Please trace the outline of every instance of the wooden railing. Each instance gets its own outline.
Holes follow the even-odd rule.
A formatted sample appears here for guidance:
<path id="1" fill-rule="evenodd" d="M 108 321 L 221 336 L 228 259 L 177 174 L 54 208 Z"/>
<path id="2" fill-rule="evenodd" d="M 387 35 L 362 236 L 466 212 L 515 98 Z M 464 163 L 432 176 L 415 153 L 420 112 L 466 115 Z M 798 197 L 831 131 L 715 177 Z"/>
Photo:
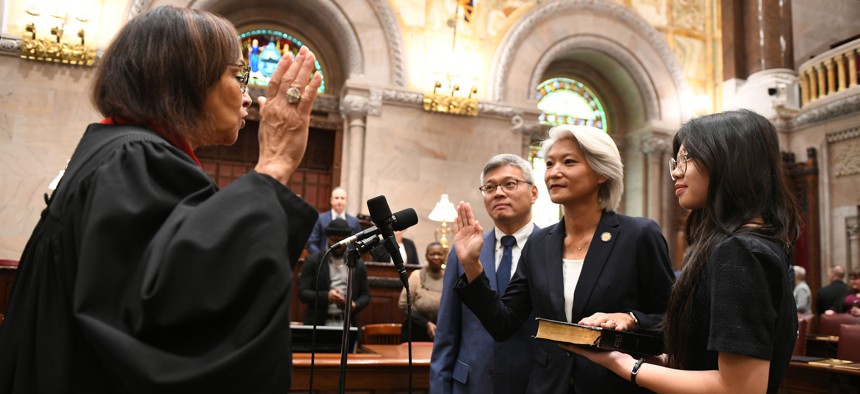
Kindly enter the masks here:
<path id="1" fill-rule="evenodd" d="M 858 89 L 858 71 L 860 71 L 860 39 L 857 39 L 818 55 L 803 63 L 798 69 L 801 86 L 801 107 L 833 94 L 851 89 Z"/>

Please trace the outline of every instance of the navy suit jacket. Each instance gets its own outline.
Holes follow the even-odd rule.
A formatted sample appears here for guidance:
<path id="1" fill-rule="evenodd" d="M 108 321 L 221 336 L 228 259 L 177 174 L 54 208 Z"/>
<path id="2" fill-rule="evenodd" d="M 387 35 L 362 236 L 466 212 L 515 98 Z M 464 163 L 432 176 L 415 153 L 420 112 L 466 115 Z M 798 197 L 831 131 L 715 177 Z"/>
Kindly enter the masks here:
<path id="1" fill-rule="evenodd" d="M 460 298 L 452 288 L 463 273 L 463 269 L 452 246 L 446 265 L 443 289 L 431 362 L 430 392 L 435 394 L 442 393 L 503 393 L 520 394 L 525 391 L 533 362 L 534 340 L 529 336 L 534 333 L 536 326 L 533 321 L 525 324 L 504 342 L 495 342 L 472 311 L 464 307 Z M 485 233 L 480 259 L 488 276 L 490 288 L 494 291 L 497 287 L 495 276 L 495 238 L 494 229 Z"/>
<path id="2" fill-rule="evenodd" d="M 332 220 L 332 211 L 329 210 L 320 214 L 318 219 L 314 226 L 313 230 L 307 244 L 308 254 L 313 254 L 321 251 L 325 252 L 328 246 L 325 231 L 326 228 Z M 353 235 L 361 231 L 361 227 L 358 219 L 355 217 L 345 213 L 347 223 L 353 231 Z"/>
<path id="3" fill-rule="evenodd" d="M 597 312 L 607 313 L 633 311 L 642 328 L 652 328 L 662 321 L 674 277 L 668 254 L 667 244 L 656 223 L 648 219 L 628 217 L 610 211 L 603 214 L 592 239 L 574 295 L 572 321 L 576 322 Z M 490 286 L 492 275 L 485 273 L 468 284 L 464 274 L 455 286 L 455 290 L 497 341 L 504 340 L 518 332 L 530 315 L 554 320 L 565 321 L 562 266 L 563 244 L 565 234 L 564 219 L 559 223 L 534 233 L 523 251 L 516 271 L 504 295 L 500 299 Z M 566 351 L 549 341 L 536 341 L 535 360 L 527 392 L 568 394 L 572 382 L 577 393 L 617 393 L 638 392 L 638 388 L 610 371 L 582 357 Z"/>

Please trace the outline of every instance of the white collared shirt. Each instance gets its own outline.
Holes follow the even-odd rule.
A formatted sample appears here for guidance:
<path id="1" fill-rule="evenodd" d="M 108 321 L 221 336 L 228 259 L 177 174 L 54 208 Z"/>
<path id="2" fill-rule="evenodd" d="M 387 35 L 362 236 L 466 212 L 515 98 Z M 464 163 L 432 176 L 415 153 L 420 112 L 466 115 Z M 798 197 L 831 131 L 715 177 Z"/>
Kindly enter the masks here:
<path id="1" fill-rule="evenodd" d="M 344 211 L 343 213 L 339 214 L 334 210 L 332 208 L 331 212 L 332 216 L 332 220 L 337 219 L 335 218 L 340 218 L 346 221 L 346 212 Z"/>
<path id="2" fill-rule="evenodd" d="M 497 273 L 503 251 L 503 247 L 500 240 L 502 236 L 509 235 L 514 236 L 517 242 L 515 246 L 512 247 L 512 255 L 511 278 L 516 271 L 521 253 L 522 250 L 534 229 L 534 223 L 530 221 L 527 225 L 518 230 L 513 234 L 505 234 L 497 228 L 494 229 L 495 239 L 495 268 Z"/>

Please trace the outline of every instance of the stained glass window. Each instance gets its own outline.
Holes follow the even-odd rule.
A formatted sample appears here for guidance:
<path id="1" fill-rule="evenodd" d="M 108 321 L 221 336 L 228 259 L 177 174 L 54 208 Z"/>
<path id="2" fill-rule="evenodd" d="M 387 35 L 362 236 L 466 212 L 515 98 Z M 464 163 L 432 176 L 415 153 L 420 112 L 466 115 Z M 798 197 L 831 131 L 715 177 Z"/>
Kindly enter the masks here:
<path id="1" fill-rule="evenodd" d="M 542 124 L 553 125 L 567 124 L 578 125 L 589 125 L 608 131 L 606 116 L 600 100 L 587 86 L 575 80 L 567 78 L 552 78 L 541 83 L 537 88 L 538 109 L 542 111 L 539 119 Z"/>
<path id="2" fill-rule="evenodd" d="M 251 71 L 249 84 L 263 86 L 267 86 L 279 60 L 285 51 L 289 51 L 295 57 L 301 47 L 308 45 L 292 35 L 277 30 L 265 29 L 257 29 L 245 32 L 239 35 L 245 61 L 249 64 Z M 326 85 L 324 68 L 317 57 L 315 64 L 317 70 L 323 78 L 323 82 L 317 92 L 326 92 Z M 309 47 L 310 51 L 314 49 Z"/>

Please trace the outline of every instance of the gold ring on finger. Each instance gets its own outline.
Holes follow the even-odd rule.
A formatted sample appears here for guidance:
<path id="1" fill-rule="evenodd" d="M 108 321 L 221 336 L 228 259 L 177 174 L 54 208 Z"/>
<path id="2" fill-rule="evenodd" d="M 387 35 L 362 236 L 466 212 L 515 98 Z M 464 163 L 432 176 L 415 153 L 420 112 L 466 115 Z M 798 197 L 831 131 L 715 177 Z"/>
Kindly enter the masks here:
<path id="1" fill-rule="evenodd" d="M 298 88 L 294 87 L 290 87 L 286 92 L 286 98 L 288 103 L 292 104 L 296 104 L 301 100 L 301 96 L 302 96 L 301 92 Z"/>

